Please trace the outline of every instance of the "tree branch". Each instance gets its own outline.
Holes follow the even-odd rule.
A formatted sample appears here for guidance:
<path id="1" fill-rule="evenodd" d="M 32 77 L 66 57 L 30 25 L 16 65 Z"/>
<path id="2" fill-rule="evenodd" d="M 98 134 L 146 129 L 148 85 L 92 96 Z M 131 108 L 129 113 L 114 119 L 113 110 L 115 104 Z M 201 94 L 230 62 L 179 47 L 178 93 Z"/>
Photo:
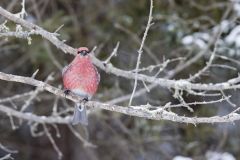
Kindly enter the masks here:
<path id="1" fill-rule="evenodd" d="M 230 83 L 226 82 L 213 84 L 211 84 L 191 83 L 187 81 L 181 80 L 171 80 L 162 78 L 158 78 L 149 76 L 142 74 L 138 74 L 137 79 L 143 81 L 150 83 L 158 84 L 160 86 L 168 88 L 176 88 L 176 86 L 180 89 L 186 90 L 189 89 L 196 90 L 217 91 L 225 90 L 234 89 L 240 88 L 240 85 L 234 85 L 234 83 Z M 77 50 L 66 44 L 62 41 L 60 41 L 56 36 L 58 35 L 55 33 L 51 33 L 34 24 L 27 21 L 23 19 L 17 17 L 13 14 L 5 10 L 1 7 L 0 8 L 0 15 L 1 15 L 10 20 L 16 23 L 20 24 L 24 27 L 30 30 L 34 30 L 34 34 L 40 35 L 44 38 L 48 40 L 58 48 L 62 50 L 65 53 L 69 53 L 75 55 L 76 55 L 77 51 Z M 106 64 L 92 55 L 91 56 L 92 60 L 95 65 L 108 73 L 111 73 L 117 76 L 120 76 L 129 79 L 135 79 L 135 72 L 131 71 L 126 71 L 115 67 L 110 63 Z"/>
<path id="2" fill-rule="evenodd" d="M 163 107 L 152 110 L 148 109 L 154 107 L 149 105 L 133 106 L 125 107 L 117 105 L 113 105 L 92 101 L 90 101 L 85 104 L 86 107 L 100 109 L 105 109 L 105 110 L 117 112 L 132 116 L 140 117 L 148 119 L 157 120 L 168 120 L 176 122 L 195 124 L 202 123 L 213 123 L 232 122 L 240 119 L 240 115 L 236 113 L 232 113 L 225 116 L 201 117 L 190 117 L 180 116 L 172 112 L 166 111 Z M 7 81 L 17 82 L 32 85 L 43 89 L 58 96 L 65 97 L 75 102 L 82 100 L 80 97 L 73 95 L 65 95 L 63 91 L 59 89 L 41 81 L 31 78 L 8 74 L 0 72 L 0 79 Z M 71 116 L 63 117 L 56 117 L 52 116 L 50 117 L 42 116 L 38 116 L 31 113 L 23 113 L 7 107 L 0 104 L 0 111 L 9 115 L 14 116 L 18 118 L 41 123 L 52 123 L 69 124 Z"/>
<path id="3" fill-rule="evenodd" d="M 133 106 L 125 107 L 121 106 L 102 103 L 93 101 L 89 101 L 84 105 L 91 108 L 99 108 L 107 110 L 121 113 L 133 116 L 156 120 L 168 120 L 176 122 L 189 123 L 193 124 L 202 123 L 213 123 L 232 122 L 240 119 L 240 115 L 234 112 L 229 114 L 225 116 L 201 117 L 190 117 L 180 116 L 172 112 L 165 110 L 165 107 L 169 107 L 169 105 L 165 106 L 161 106 L 155 107 L 149 105 Z M 172 88 L 178 90 L 185 90 L 191 92 L 194 90 L 215 91 L 219 91 L 231 89 L 235 89 L 240 88 L 239 81 L 239 77 L 231 79 L 226 82 L 221 83 L 209 84 L 192 83 L 186 80 L 170 80 L 162 78 L 157 78 L 142 74 L 138 74 L 136 79 L 146 82 L 159 85 L 163 87 Z M 48 40 L 58 48 L 62 50 L 65 53 L 69 53 L 74 55 L 77 53 L 75 49 L 69 46 L 62 41 L 57 38 L 58 34 L 49 32 L 36 25 L 29 22 L 21 18 L 19 18 L 0 7 L 0 14 L 10 20 L 30 30 L 30 32 L 39 35 Z M 41 81 L 31 78 L 8 74 L 0 72 L 0 79 L 7 81 L 17 82 L 35 86 L 52 93 L 57 96 L 64 97 L 78 103 L 81 99 L 74 95 L 65 95 L 62 90 Z M 70 117 L 58 117 L 50 116 L 52 117 L 38 116 L 31 113 L 23 113 L 5 106 L 0 105 L 0 111 L 6 113 L 7 115 L 14 116 L 18 118 L 41 123 L 58 123 L 65 124 L 70 123 Z M 103 70 L 114 75 L 124 77 L 128 79 L 135 79 L 136 75 L 134 71 L 126 71 L 115 67 L 110 63 L 105 64 L 94 56 L 91 56 L 94 64 Z M 154 107 L 154 110 L 150 109 Z"/>

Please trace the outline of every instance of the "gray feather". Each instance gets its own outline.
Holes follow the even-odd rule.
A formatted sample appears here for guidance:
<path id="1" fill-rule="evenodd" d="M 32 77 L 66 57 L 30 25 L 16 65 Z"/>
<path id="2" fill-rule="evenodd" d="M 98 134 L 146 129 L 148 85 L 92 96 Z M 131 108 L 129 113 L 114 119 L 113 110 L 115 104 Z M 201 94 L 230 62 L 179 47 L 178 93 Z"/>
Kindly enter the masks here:
<path id="1" fill-rule="evenodd" d="M 74 116 L 73 114 L 72 124 L 75 125 L 79 123 L 83 125 L 88 125 L 88 120 L 86 108 L 83 106 L 80 105 L 82 104 L 76 103 L 75 105 Z"/>

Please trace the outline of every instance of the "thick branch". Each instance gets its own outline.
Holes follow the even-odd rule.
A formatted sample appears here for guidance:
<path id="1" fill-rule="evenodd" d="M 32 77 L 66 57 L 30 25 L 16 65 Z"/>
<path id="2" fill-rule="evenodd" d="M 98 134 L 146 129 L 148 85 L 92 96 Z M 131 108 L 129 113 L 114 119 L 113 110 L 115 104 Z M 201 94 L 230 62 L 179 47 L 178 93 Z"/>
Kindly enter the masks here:
<path id="1" fill-rule="evenodd" d="M 141 117 L 148 119 L 159 120 L 168 120 L 176 122 L 196 124 L 199 123 L 213 123 L 232 122 L 240 119 L 240 115 L 236 113 L 232 113 L 225 116 L 204 117 L 194 118 L 196 117 L 191 117 L 179 116 L 175 113 L 166 111 L 162 108 L 159 108 L 155 110 L 150 110 L 147 108 L 152 106 L 135 106 L 125 107 L 116 105 L 112 105 L 93 101 L 89 101 L 84 105 L 91 108 L 98 108 L 107 110 L 121 113 L 132 116 Z M 7 115 L 11 115 L 22 119 L 39 122 L 44 123 L 61 123 L 63 124 L 70 123 L 70 117 L 63 118 L 61 117 L 53 117 L 37 116 L 33 114 L 29 113 L 22 113 L 15 110 L 2 105 L 0 105 L 0 111 L 6 113 Z M 0 72 L 0 79 L 7 81 L 17 82 L 31 85 L 36 86 L 54 94 L 58 96 L 65 97 L 65 93 L 61 90 L 43 82 L 32 78 L 8 74 Z M 67 95 L 66 98 L 76 102 L 82 99 L 81 98 L 73 95 Z"/>

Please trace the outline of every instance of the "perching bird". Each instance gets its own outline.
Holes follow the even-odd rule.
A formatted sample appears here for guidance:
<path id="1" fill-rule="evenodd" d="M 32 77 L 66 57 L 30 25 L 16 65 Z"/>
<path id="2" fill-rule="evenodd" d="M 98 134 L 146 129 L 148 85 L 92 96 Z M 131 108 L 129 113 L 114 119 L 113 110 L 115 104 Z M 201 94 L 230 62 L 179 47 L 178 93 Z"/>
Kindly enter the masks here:
<path id="1" fill-rule="evenodd" d="M 62 73 L 64 89 L 65 89 L 65 93 L 67 94 L 71 92 L 83 98 L 83 100 L 89 100 L 96 92 L 99 84 L 100 78 L 100 76 L 97 70 L 91 61 L 88 48 L 84 47 L 80 47 L 77 51 L 77 54 L 73 61 L 67 66 L 63 69 Z M 75 108 L 73 117 L 72 122 L 73 125 L 80 123 L 84 125 L 88 125 L 88 120 L 87 116 L 86 109 L 83 104 L 79 102 L 75 104 Z"/>

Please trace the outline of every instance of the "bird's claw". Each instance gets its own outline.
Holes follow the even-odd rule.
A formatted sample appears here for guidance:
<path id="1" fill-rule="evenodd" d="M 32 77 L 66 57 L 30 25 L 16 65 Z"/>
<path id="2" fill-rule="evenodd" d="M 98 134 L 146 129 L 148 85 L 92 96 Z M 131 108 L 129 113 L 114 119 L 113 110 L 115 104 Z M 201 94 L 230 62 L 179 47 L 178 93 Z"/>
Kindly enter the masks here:
<path id="1" fill-rule="evenodd" d="M 88 98 L 86 97 L 82 99 L 81 98 L 80 103 L 85 104 L 87 101 L 88 103 Z"/>
<path id="2" fill-rule="evenodd" d="M 83 101 L 87 102 L 88 100 L 88 98 L 86 97 L 82 99 Z"/>
<path id="3" fill-rule="evenodd" d="M 86 97 L 82 99 L 81 98 L 80 103 L 81 105 L 78 106 L 78 110 L 81 111 L 83 111 L 84 107 L 81 106 L 84 106 L 86 102 L 88 102 L 89 99 Z"/>
<path id="4" fill-rule="evenodd" d="M 64 91 L 63 91 L 65 95 L 65 99 L 66 98 L 67 94 L 68 96 L 71 91 L 68 89 L 64 89 Z"/>
<path id="5" fill-rule="evenodd" d="M 67 94 L 68 96 L 71 91 L 69 89 L 65 89 L 64 91 L 65 97 Z"/>
<path id="6" fill-rule="evenodd" d="M 81 99 L 80 103 L 84 105 L 85 103 L 89 101 L 90 100 L 86 97 L 82 99 Z"/>

